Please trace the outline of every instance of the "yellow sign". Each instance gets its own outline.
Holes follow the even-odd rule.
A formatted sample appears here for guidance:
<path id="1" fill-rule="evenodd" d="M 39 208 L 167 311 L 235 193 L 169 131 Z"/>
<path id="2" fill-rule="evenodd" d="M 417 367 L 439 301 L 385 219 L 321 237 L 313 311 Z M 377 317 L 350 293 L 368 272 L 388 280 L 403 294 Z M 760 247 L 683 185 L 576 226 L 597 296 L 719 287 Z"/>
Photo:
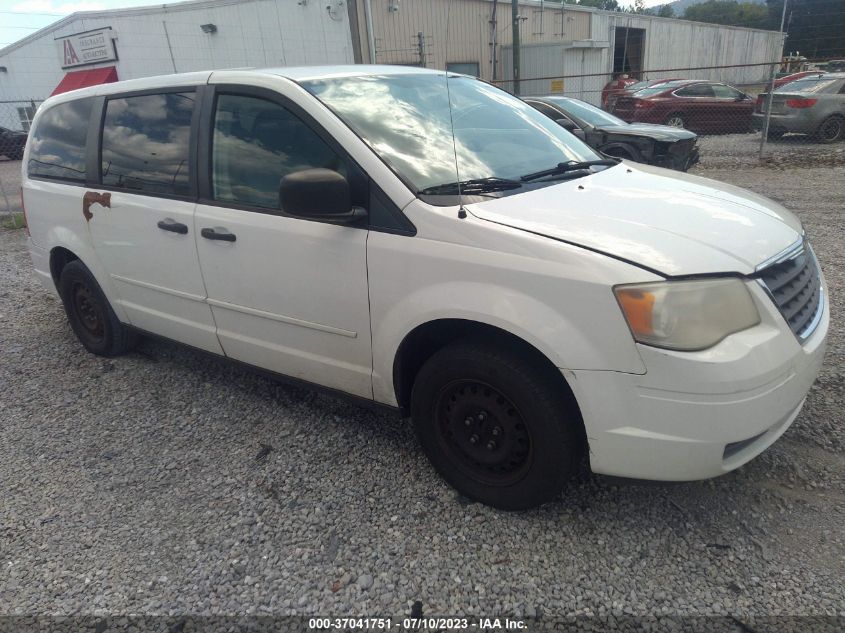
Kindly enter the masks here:
<path id="1" fill-rule="evenodd" d="M 564 79 L 552 79 L 550 82 L 550 93 L 563 93 L 564 89 Z"/>

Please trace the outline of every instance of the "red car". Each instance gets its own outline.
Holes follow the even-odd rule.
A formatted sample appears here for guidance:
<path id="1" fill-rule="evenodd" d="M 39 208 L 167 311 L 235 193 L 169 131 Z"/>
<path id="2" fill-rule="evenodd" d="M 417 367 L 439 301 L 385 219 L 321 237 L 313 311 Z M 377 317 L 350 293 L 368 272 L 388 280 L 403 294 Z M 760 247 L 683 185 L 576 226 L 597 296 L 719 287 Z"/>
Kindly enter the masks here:
<path id="1" fill-rule="evenodd" d="M 752 98 L 735 88 L 723 83 L 701 80 L 679 80 L 645 88 L 629 96 L 621 96 L 616 100 L 614 114 L 628 122 L 640 122 L 661 124 L 685 128 L 698 133 L 751 132 L 751 116 L 756 102 Z"/>
<path id="2" fill-rule="evenodd" d="M 788 83 L 809 76 L 821 75 L 825 72 L 817 70 L 811 71 L 803 71 L 790 74 L 776 79 L 774 85 L 776 89 Z"/>
<path id="3" fill-rule="evenodd" d="M 603 87 L 601 94 L 601 100 L 602 108 L 607 109 L 609 99 L 623 91 L 626 87 L 639 82 L 635 79 L 631 78 L 626 75 L 619 75 Z"/>
<path id="4" fill-rule="evenodd" d="M 613 114 L 616 100 L 621 96 L 629 96 L 638 91 L 647 87 L 652 87 L 672 81 L 676 81 L 681 78 L 669 78 L 665 79 L 645 80 L 631 84 L 620 90 L 608 96 L 605 109 Z"/>

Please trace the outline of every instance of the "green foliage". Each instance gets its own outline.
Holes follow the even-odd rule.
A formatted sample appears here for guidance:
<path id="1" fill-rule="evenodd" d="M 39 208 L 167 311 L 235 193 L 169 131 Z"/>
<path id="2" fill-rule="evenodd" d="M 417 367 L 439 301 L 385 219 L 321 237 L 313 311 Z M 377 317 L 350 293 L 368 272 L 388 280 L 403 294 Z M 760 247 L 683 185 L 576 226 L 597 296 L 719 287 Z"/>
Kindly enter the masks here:
<path id="1" fill-rule="evenodd" d="M 576 4 L 595 8 L 603 10 L 616 11 L 620 11 L 618 0 L 577 0 Z"/>
<path id="2" fill-rule="evenodd" d="M 717 24 L 756 28 L 771 28 L 769 7 L 760 4 L 746 3 L 740 3 L 735 0 L 710 0 L 706 2 L 688 7 L 684 13 L 684 19 Z"/>
<path id="3" fill-rule="evenodd" d="M 674 10 L 672 6 L 667 4 L 660 6 L 660 7 L 657 13 L 658 16 L 661 17 L 671 18 L 675 16 Z"/>

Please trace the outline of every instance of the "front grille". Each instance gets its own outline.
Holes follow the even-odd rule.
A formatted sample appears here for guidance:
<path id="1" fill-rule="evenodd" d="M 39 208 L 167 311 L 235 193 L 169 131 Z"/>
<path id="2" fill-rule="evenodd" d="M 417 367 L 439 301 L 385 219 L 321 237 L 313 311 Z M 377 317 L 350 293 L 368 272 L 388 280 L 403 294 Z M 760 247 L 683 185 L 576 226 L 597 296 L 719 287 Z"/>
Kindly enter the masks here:
<path id="1" fill-rule="evenodd" d="M 802 340 L 810 336 L 818 323 L 818 317 L 823 307 L 820 273 L 817 260 L 808 244 L 804 242 L 781 258 L 759 271 L 757 277 L 767 290 L 772 299 L 794 334 Z"/>

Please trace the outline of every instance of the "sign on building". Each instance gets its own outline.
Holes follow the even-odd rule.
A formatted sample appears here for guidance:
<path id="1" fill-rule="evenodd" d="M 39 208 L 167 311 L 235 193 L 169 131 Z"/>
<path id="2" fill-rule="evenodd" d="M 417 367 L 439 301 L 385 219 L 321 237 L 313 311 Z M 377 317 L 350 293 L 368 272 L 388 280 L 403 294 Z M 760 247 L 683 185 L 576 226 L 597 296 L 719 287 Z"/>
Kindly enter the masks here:
<path id="1" fill-rule="evenodd" d="M 56 38 L 63 69 L 97 63 L 118 60 L 111 27 L 106 27 L 100 29 L 88 31 L 67 36 Z"/>

